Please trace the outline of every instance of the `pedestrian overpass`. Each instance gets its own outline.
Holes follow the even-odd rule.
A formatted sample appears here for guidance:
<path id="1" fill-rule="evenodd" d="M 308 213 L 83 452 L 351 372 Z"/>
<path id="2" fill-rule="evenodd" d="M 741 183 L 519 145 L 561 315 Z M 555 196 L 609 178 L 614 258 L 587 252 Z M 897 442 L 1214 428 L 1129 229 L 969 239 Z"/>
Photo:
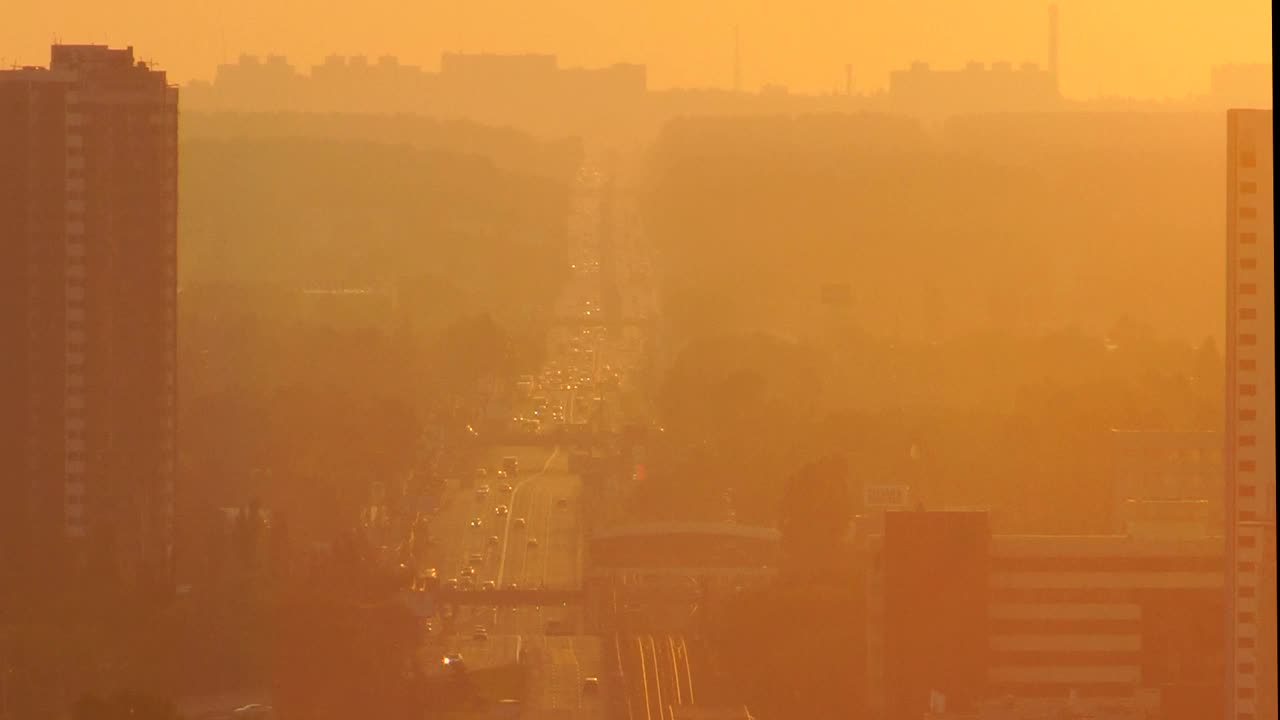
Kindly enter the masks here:
<path id="1" fill-rule="evenodd" d="M 483 590 L 461 590 L 440 588 L 430 593 L 434 602 L 442 605 L 469 606 L 554 606 L 568 604 L 582 604 L 586 593 L 582 588 L 546 589 L 505 589 Z"/>
<path id="2" fill-rule="evenodd" d="M 768 580 L 776 576 L 780 552 L 780 534 L 776 529 L 725 523 L 693 522 L 663 522 L 619 527 L 597 533 L 589 542 L 587 575 L 590 580 L 634 587 L 670 588 L 691 582 L 716 585 L 746 585 Z"/>

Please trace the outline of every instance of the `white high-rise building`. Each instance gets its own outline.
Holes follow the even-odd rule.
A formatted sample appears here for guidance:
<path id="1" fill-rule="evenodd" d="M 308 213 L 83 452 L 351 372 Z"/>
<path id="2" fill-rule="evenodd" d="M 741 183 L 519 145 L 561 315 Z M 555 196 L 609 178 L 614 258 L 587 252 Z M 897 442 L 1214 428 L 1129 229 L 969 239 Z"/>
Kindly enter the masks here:
<path id="1" fill-rule="evenodd" d="M 1227 559 L 1227 718 L 1234 720 L 1273 720 L 1277 717 L 1275 512 L 1276 506 L 1275 403 L 1275 372 L 1273 146 L 1272 110 L 1228 110 L 1226 417 L 1224 456 Z"/>

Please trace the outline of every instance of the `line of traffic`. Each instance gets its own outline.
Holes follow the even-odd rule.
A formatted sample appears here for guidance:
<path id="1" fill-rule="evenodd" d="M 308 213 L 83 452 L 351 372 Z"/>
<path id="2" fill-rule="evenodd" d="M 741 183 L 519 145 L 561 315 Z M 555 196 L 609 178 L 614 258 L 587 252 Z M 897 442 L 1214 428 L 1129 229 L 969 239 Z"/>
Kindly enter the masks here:
<path id="1" fill-rule="evenodd" d="M 510 534 L 510 528 L 513 513 L 508 511 L 504 528 L 504 532 L 500 554 L 498 571 L 496 575 L 496 587 L 501 588 L 505 568 L 507 551 Z M 557 445 L 538 473 L 530 477 L 518 481 L 512 492 L 511 505 L 515 506 L 517 494 L 527 484 L 541 477 L 545 473 L 559 453 L 560 449 Z"/>

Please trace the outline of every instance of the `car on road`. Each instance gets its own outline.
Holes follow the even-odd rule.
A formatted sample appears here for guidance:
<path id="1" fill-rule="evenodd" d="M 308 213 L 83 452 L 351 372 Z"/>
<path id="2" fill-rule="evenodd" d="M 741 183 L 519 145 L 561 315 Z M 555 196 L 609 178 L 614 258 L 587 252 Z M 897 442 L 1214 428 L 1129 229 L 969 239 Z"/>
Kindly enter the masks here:
<path id="1" fill-rule="evenodd" d="M 490 489 L 489 485 L 485 484 L 482 484 L 477 487 L 475 492 L 478 497 L 482 497 L 487 495 L 489 493 Z"/>
<path id="2" fill-rule="evenodd" d="M 583 694 L 593 695 L 598 693 L 600 684 L 598 677 L 592 676 L 583 677 L 583 684 L 582 688 Z"/>
<path id="3" fill-rule="evenodd" d="M 459 585 L 458 579 L 451 578 L 444 581 L 443 585 L 445 589 L 450 590 L 454 590 L 458 589 Z"/>
<path id="4" fill-rule="evenodd" d="M 568 502 L 567 498 L 561 497 L 556 500 L 556 508 L 564 508 L 568 507 Z"/>
<path id="5" fill-rule="evenodd" d="M 477 468 L 474 472 L 474 476 L 477 478 L 482 478 L 487 477 L 487 470 L 484 468 Z"/>
<path id="6" fill-rule="evenodd" d="M 448 653 L 442 657 L 442 665 L 460 669 L 463 667 L 464 660 L 460 653 Z"/>
<path id="7" fill-rule="evenodd" d="M 511 591 L 518 590 L 518 584 L 514 582 L 511 582 L 507 584 L 505 589 Z"/>
<path id="8" fill-rule="evenodd" d="M 470 522 L 470 527 L 477 528 L 482 526 L 482 519 L 479 517 L 474 517 Z"/>
<path id="9" fill-rule="evenodd" d="M 460 578 L 459 585 L 459 590 L 473 590 L 475 587 L 475 580 L 474 574 Z"/>
<path id="10" fill-rule="evenodd" d="M 526 522 L 525 518 L 521 517 L 516 517 L 513 522 L 516 528 L 522 528 L 526 527 Z"/>
<path id="11" fill-rule="evenodd" d="M 538 542 L 537 538 L 531 537 L 527 539 L 527 546 L 531 548 L 538 547 Z"/>
<path id="12" fill-rule="evenodd" d="M 500 517 L 508 515 L 509 510 L 506 505 L 500 505 L 495 508 L 495 514 Z"/>
<path id="13" fill-rule="evenodd" d="M 505 483 L 500 486 L 500 491 L 504 493 L 508 493 L 508 494 L 513 492 L 513 487 L 510 483 Z"/>
<path id="14" fill-rule="evenodd" d="M 496 583 L 493 581 L 485 581 L 480 585 L 480 589 L 485 591 L 492 590 L 496 590 Z"/>
<path id="15" fill-rule="evenodd" d="M 502 469 L 496 470 L 496 476 L 500 478 L 504 478 L 508 477 L 507 471 Z"/>
<path id="16" fill-rule="evenodd" d="M 483 563 L 484 559 L 483 553 L 479 552 L 473 552 L 468 555 L 468 560 L 469 564 L 473 565 L 478 565 Z"/>
<path id="17" fill-rule="evenodd" d="M 492 546 L 496 546 L 500 543 L 500 539 L 497 535 L 493 535 L 488 537 L 488 544 Z"/>
<path id="18" fill-rule="evenodd" d="M 487 640 L 488 636 L 487 629 L 483 626 L 478 625 L 473 629 L 472 638 L 475 640 Z"/>

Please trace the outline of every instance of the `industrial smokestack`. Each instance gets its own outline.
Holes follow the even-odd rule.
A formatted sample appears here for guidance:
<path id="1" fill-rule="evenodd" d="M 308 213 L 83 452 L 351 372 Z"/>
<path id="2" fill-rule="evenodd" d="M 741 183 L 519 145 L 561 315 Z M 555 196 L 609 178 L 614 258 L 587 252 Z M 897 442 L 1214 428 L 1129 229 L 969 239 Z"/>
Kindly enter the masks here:
<path id="1" fill-rule="evenodd" d="M 1058 88 L 1058 75 L 1059 71 L 1058 58 L 1059 25 L 1058 8 L 1057 4 L 1049 4 L 1048 68 L 1054 84 L 1055 92 Z"/>

